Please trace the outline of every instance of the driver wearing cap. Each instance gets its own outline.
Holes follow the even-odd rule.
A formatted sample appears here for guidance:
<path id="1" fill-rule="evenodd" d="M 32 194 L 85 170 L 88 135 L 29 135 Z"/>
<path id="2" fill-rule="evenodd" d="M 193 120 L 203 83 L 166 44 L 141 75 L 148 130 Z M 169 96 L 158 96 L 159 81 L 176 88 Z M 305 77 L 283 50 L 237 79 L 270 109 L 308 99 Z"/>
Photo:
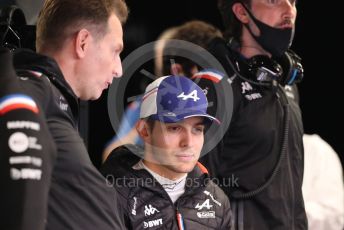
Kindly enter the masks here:
<path id="1" fill-rule="evenodd" d="M 213 123 L 217 125 L 221 122 L 214 117 L 207 114 L 208 101 L 202 89 L 186 77 L 174 76 L 166 76 L 157 79 L 146 88 L 142 101 L 140 116 L 140 120 L 137 124 L 136 128 L 139 135 L 144 141 L 144 150 L 132 145 L 122 146 L 114 150 L 107 159 L 101 169 L 103 174 L 116 189 L 119 194 L 118 199 L 125 223 L 128 229 L 230 229 L 231 212 L 228 198 L 218 186 L 210 180 L 206 168 L 198 162 L 204 141 L 204 134 L 207 127 Z"/>

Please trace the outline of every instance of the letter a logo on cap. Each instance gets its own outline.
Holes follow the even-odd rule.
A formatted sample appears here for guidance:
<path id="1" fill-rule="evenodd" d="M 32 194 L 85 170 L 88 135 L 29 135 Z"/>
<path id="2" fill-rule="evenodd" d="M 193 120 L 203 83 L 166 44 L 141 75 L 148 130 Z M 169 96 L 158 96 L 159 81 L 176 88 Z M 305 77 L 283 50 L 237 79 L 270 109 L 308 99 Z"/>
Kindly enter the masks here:
<path id="1" fill-rule="evenodd" d="M 196 101 L 200 100 L 200 99 L 197 94 L 197 90 L 195 90 L 190 93 L 191 94 L 185 95 L 183 91 L 180 95 L 176 96 L 179 98 L 182 98 L 182 100 L 193 99 L 196 103 Z"/>

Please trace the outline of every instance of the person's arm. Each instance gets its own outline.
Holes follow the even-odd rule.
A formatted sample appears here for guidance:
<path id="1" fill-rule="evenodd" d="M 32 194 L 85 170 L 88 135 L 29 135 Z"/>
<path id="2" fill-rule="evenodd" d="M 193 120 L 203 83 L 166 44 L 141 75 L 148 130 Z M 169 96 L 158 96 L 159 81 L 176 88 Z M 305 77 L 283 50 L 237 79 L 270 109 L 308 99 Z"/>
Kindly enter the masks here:
<path id="1" fill-rule="evenodd" d="M 331 147 L 322 139 L 317 135 L 304 135 L 305 163 L 303 187 L 302 187 L 309 228 L 311 230 L 323 230 L 327 229 L 336 230 L 342 230 L 344 226 L 344 196 L 343 173 L 340 161 L 337 155 Z"/>
<path id="2" fill-rule="evenodd" d="M 229 201 L 226 195 L 223 193 L 224 197 L 225 195 L 226 197 L 223 208 L 223 220 L 220 228 L 218 229 L 223 230 L 230 230 L 231 228 L 232 215 Z"/>
<path id="3" fill-rule="evenodd" d="M 12 66 L 12 55 L 6 50 L 0 48 L 0 153 L 0 170 L 1 206 L 0 229 L 9 229 L 13 230 L 30 229 L 35 229 L 39 230 L 44 229 L 47 216 L 47 202 L 52 169 L 53 160 L 56 150 L 53 142 L 47 127 L 42 108 L 37 101 L 22 88 Z"/>
<path id="4" fill-rule="evenodd" d="M 135 144 L 137 137 L 138 139 L 138 134 L 135 127 L 133 127 L 128 134 L 121 138 L 116 138 L 116 140 L 112 142 L 104 149 L 102 157 L 102 162 L 104 162 L 113 150 L 122 145 L 129 144 Z"/>
<path id="5" fill-rule="evenodd" d="M 128 206 L 127 201 L 128 201 L 128 197 L 123 195 L 120 191 L 116 189 L 117 193 L 117 198 L 119 206 L 118 211 L 118 215 L 121 216 L 122 223 L 124 223 L 126 229 L 132 229 L 131 222 L 129 216 Z"/>
<path id="6" fill-rule="evenodd" d="M 132 102 L 127 108 L 123 117 L 122 117 L 119 130 L 117 134 L 107 145 L 104 150 L 102 154 L 102 162 L 104 162 L 112 151 L 113 150 L 122 145 L 129 144 L 137 144 L 137 140 L 139 137 L 135 127 L 136 123 L 137 122 L 139 118 L 140 108 L 140 99 L 136 99 L 138 100 Z"/>

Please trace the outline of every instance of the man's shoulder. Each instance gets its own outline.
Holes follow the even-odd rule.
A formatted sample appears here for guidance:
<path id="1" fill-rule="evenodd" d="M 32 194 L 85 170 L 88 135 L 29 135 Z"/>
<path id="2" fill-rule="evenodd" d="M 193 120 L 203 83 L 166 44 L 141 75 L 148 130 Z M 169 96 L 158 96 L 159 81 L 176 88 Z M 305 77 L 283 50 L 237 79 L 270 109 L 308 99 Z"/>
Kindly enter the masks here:
<path id="1" fill-rule="evenodd" d="M 197 190 L 199 194 L 200 193 L 204 195 L 203 196 L 215 197 L 215 196 L 222 200 L 228 200 L 227 196 L 225 194 L 222 189 L 218 186 L 221 182 L 217 180 L 219 179 L 212 178 L 208 176 L 208 171 L 205 166 L 203 166 L 199 161 L 192 172 L 188 174 L 187 180 L 196 180 L 194 181 L 187 181 L 189 186 L 190 184 L 194 185 L 197 187 L 201 186 L 205 189 Z"/>
<path id="2" fill-rule="evenodd" d="M 132 152 L 131 148 L 137 148 L 132 145 L 124 145 L 120 146 L 112 151 L 106 160 L 102 165 L 100 169 L 101 174 L 109 180 L 110 180 L 112 186 L 116 188 L 120 193 L 128 194 L 132 188 L 136 186 L 138 179 L 140 175 L 139 173 L 133 173 L 133 167 L 138 161 L 139 163 L 140 158 Z"/>
<path id="3" fill-rule="evenodd" d="M 127 145 L 122 145 L 114 149 L 109 155 L 103 164 L 100 169 L 103 174 L 109 172 L 115 173 L 114 172 L 114 170 L 121 168 L 128 169 L 130 168 L 140 160 L 140 157 L 135 153 L 138 151 L 143 151 L 141 147 L 134 145 L 129 144 Z"/>
<path id="4" fill-rule="evenodd" d="M 34 91 L 37 90 L 45 90 L 45 93 L 53 93 L 58 97 L 63 94 L 63 95 L 68 96 L 60 86 L 54 80 L 57 76 L 61 75 L 59 68 L 56 62 L 52 59 L 46 56 L 38 54 L 30 50 L 24 49 L 19 49 L 15 51 L 13 61 L 16 72 L 21 83 L 23 88 L 27 88 Z"/>
<path id="5" fill-rule="evenodd" d="M 31 70 L 27 70 L 19 69 L 21 70 L 16 70 L 16 71 L 19 81 L 20 82 L 26 85 L 26 84 L 31 85 L 38 87 L 50 87 L 51 85 L 51 83 L 47 76 L 45 75 L 41 72 Z"/>
<path id="6" fill-rule="evenodd" d="M 19 84 L 21 88 L 25 93 L 29 95 L 39 104 L 45 109 L 46 109 L 49 103 L 50 99 L 54 94 L 54 90 L 48 78 L 43 74 L 35 71 L 25 70 L 16 70 Z"/>
<path id="7" fill-rule="evenodd" d="M 216 181 L 210 180 L 206 188 L 207 189 L 212 190 L 214 194 L 218 197 L 219 197 L 224 200 L 227 200 L 228 198 L 226 194 L 224 192 L 220 187 L 218 184 L 220 182 Z"/>

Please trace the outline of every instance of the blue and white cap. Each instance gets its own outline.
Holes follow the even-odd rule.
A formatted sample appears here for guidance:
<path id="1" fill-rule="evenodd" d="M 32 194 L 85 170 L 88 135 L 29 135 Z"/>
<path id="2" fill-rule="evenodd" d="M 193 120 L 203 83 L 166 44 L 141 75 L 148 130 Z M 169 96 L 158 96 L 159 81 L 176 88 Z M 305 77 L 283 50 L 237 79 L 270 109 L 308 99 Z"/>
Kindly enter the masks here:
<path id="1" fill-rule="evenodd" d="M 167 76 L 159 78 L 147 86 L 142 101 L 140 114 L 140 118 L 147 118 L 149 117 L 154 120 L 158 120 L 165 123 L 175 123 L 190 117 L 204 117 L 212 121 L 220 122 L 219 120 L 207 113 L 208 102 L 206 96 L 201 88 L 191 80 L 185 77 L 179 76 Z"/>

